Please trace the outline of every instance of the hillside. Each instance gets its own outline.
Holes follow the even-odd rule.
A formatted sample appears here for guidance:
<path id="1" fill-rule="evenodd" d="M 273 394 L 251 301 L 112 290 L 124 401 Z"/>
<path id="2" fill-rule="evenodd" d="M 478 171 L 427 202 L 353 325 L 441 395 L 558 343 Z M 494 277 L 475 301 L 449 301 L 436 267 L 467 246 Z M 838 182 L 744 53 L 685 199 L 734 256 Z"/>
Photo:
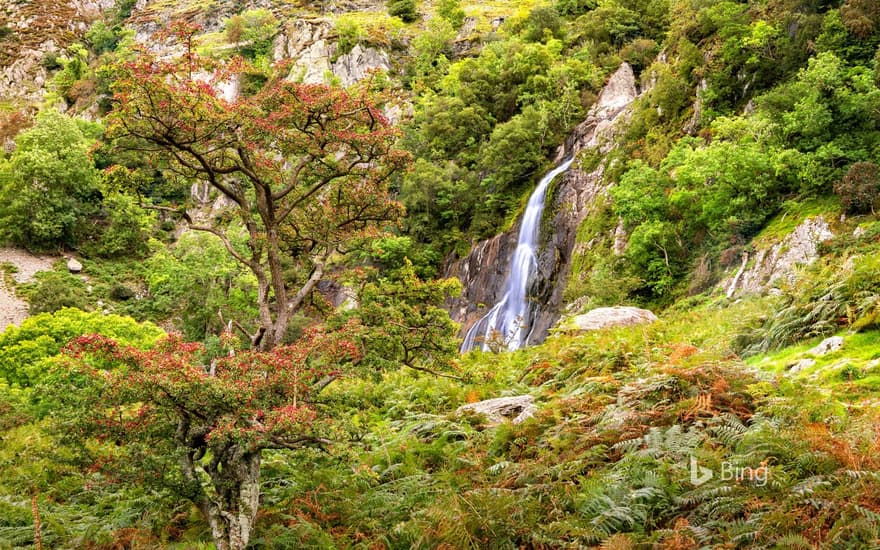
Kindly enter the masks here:
<path id="1" fill-rule="evenodd" d="M 880 5 L 871 0 L 684 0 L 426 1 L 152 0 L 61 3 L 7 0 L 0 9 L 0 392 L 0 548 L 880 548 L 880 74 Z"/>

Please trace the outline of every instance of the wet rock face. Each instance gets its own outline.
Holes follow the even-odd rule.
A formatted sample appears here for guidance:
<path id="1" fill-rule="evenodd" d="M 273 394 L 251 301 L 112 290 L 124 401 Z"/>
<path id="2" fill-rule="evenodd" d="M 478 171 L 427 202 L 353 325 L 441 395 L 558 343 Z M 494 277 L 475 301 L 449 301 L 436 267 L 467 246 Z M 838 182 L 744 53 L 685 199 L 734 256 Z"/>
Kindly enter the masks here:
<path id="1" fill-rule="evenodd" d="M 618 123 L 621 115 L 626 115 L 629 106 L 637 96 L 635 77 L 631 67 L 627 63 L 623 63 L 617 71 L 612 75 L 584 121 L 578 125 L 557 153 L 555 161 L 559 162 L 564 158 L 576 154 L 584 148 L 598 148 L 601 153 L 606 153 L 610 148 L 610 139 L 613 134 L 613 129 Z"/>
<path id="2" fill-rule="evenodd" d="M 810 264 L 818 258 L 818 245 L 834 236 L 826 220 L 821 215 L 805 220 L 780 242 L 754 252 L 744 251 L 741 266 L 732 278 L 726 280 L 721 283 L 727 296 L 732 297 L 748 294 L 758 294 L 772 290 L 781 282 L 794 282 L 799 267 Z"/>
<path id="3" fill-rule="evenodd" d="M 526 329 L 530 334 L 525 344 L 535 344 L 544 340 L 550 328 L 558 319 L 563 306 L 563 295 L 571 265 L 577 230 L 596 198 L 607 190 L 601 167 L 591 172 L 584 171 L 574 166 L 552 184 L 542 222 L 542 242 L 537 254 L 537 271 L 527 295 L 534 307 L 532 325 Z M 458 277 L 465 287 L 462 295 L 447 304 L 452 318 L 462 324 L 462 334 L 502 298 L 511 258 L 516 247 L 519 228 L 518 224 L 508 231 L 474 245 L 466 257 L 449 259 L 445 273 L 446 277 Z M 635 79 L 631 67 L 624 63 L 612 76 L 585 120 L 574 131 L 557 153 L 557 163 L 585 148 L 598 148 L 600 152 L 607 152 L 615 126 L 626 120 L 629 106 L 636 96 Z"/>

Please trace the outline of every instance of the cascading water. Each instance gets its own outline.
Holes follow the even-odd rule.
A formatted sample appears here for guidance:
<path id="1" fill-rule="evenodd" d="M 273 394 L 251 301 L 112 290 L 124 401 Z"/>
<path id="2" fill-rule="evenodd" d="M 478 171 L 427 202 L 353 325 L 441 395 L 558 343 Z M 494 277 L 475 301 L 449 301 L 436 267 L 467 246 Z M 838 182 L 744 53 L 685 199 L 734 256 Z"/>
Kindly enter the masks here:
<path id="1" fill-rule="evenodd" d="M 466 352 L 478 346 L 485 350 L 489 348 L 489 343 L 495 341 L 511 350 L 519 349 L 527 340 L 531 314 L 526 295 L 530 281 L 536 270 L 537 265 L 536 250 L 538 244 L 540 223 L 545 203 L 545 195 L 548 187 L 555 177 L 569 168 L 574 159 L 569 159 L 556 167 L 544 176 L 530 197 L 521 224 L 517 246 L 511 260 L 504 296 L 490 311 L 470 328 L 461 347 L 461 352 Z"/>

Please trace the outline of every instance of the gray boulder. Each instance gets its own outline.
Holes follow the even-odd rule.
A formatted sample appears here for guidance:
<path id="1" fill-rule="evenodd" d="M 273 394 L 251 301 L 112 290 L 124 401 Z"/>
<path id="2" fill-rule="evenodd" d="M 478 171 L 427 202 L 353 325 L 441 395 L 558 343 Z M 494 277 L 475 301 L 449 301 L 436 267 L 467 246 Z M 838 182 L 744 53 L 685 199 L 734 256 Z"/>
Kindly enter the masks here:
<path id="1" fill-rule="evenodd" d="M 834 336 L 825 339 L 818 345 L 807 352 L 815 356 L 822 356 L 842 349 L 844 345 L 844 339 L 840 336 Z"/>
<path id="2" fill-rule="evenodd" d="M 67 262 L 67 267 L 70 272 L 75 274 L 80 273 L 83 269 L 83 265 L 78 261 L 74 258 L 69 258 Z"/>
<path id="3" fill-rule="evenodd" d="M 465 405 L 458 408 L 456 412 L 461 413 L 470 412 L 485 415 L 490 425 L 496 425 L 508 420 L 515 424 L 520 423 L 533 416 L 537 409 L 535 405 L 533 396 L 529 395 L 520 395 L 522 396 L 504 397 L 491 399 Z"/>
<path id="4" fill-rule="evenodd" d="M 626 306 L 616 306 L 614 307 L 605 307 L 594 309 L 584 314 L 572 317 L 562 329 L 566 332 L 579 332 L 604 329 L 610 327 L 629 326 L 638 324 L 654 322 L 659 318 L 651 311 L 639 308 Z"/>

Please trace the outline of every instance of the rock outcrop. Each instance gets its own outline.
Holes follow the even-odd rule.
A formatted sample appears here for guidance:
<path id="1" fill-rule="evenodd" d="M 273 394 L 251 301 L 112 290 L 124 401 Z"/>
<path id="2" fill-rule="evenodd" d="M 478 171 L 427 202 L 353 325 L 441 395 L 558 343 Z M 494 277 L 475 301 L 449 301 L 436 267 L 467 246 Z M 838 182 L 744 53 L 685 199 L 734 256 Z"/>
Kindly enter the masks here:
<path id="1" fill-rule="evenodd" d="M 559 317 L 563 304 L 563 295 L 571 265 L 577 229 L 586 216 L 593 201 L 606 190 L 602 167 L 589 171 L 582 170 L 575 164 L 552 185 L 543 217 L 543 226 L 554 228 L 542 235 L 542 245 L 537 255 L 537 271 L 528 294 L 535 308 L 526 345 L 542 342 L 551 327 Z M 453 319 L 462 324 L 463 333 L 502 298 L 511 257 L 516 247 L 519 228 L 519 223 L 508 231 L 475 244 L 465 257 L 448 260 L 445 277 L 459 277 L 464 287 L 463 295 L 447 304 Z M 635 77 L 630 66 L 624 63 L 611 77 L 586 118 L 559 149 L 556 156 L 558 162 L 584 149 L 597 148 L 600 152 L 607 152 L 615 127 L 626 120 L 630 105 L 636 97 Z"/>
<path id="2" fill-rule="evenodd" d="M 816 356 L 821 356 L 838 351 L 844 347 L 844 338 L 840 336 L 833 336 L 825 339 L 806 353 Z"/>
<path id="3" fill-rule="evenodd" d="M 748 251 L 744 252 L 740 268 L 731 278 L 722 282 L 722 287 L 729 298 L 746 294 L 758 294 L 772 290 L 781 282 L 793 283 L 796 278 L 798 269 L 815 261 L 819 257 L 818 245 L 834 236 L 826 220 L 821 215 L 806 219 L 781 241 L 753 252 Z"/>
<path id="4" fill-rule="evenodd" d="M 43 0 L 39 2 L 6 2 L 0 12 L 0 27 L 6 29 L 0 49 L 0 97 L 7 101 L 18 100 L 28 103 L 35 103 L 41 100 L 49 75 L 43 62 L 48 54 L 63 53 L 66 47 L 81 37 L 93 21 L 114 4 L 113 0 Z"/>
<path id="5" fill-rule="evenodd" d="M 498 425 L 509 419 L 514 424 L 520 423 L 533 416 L 537 410 L 534 404 L 534 398 L 530 395 L 521 395 L 523 396 L 504 397 L 491 399 L 465 405 L 456 409 L 458 414 L 469 412 L 484 415 L 490 425 Z"/>
<path id="6" fill-rule="evenodd" d="M 389 70 L 391 66 L 389 57 L 384 51 L 356 44 L 350 52 L 337 56 L 338 48 L 332 21 L 323 18 L 305 19 L 296 19 L 281 33 L 277 36 L 273 44 L 273 60 L 278 61 L 285 59 L 294 59 L 294 64 L 289 77 L 306 83 L 325 83 L 329 74 L 337 77 L 343 86 L 349 86 L 363 79 L 373 70 Z"/>

